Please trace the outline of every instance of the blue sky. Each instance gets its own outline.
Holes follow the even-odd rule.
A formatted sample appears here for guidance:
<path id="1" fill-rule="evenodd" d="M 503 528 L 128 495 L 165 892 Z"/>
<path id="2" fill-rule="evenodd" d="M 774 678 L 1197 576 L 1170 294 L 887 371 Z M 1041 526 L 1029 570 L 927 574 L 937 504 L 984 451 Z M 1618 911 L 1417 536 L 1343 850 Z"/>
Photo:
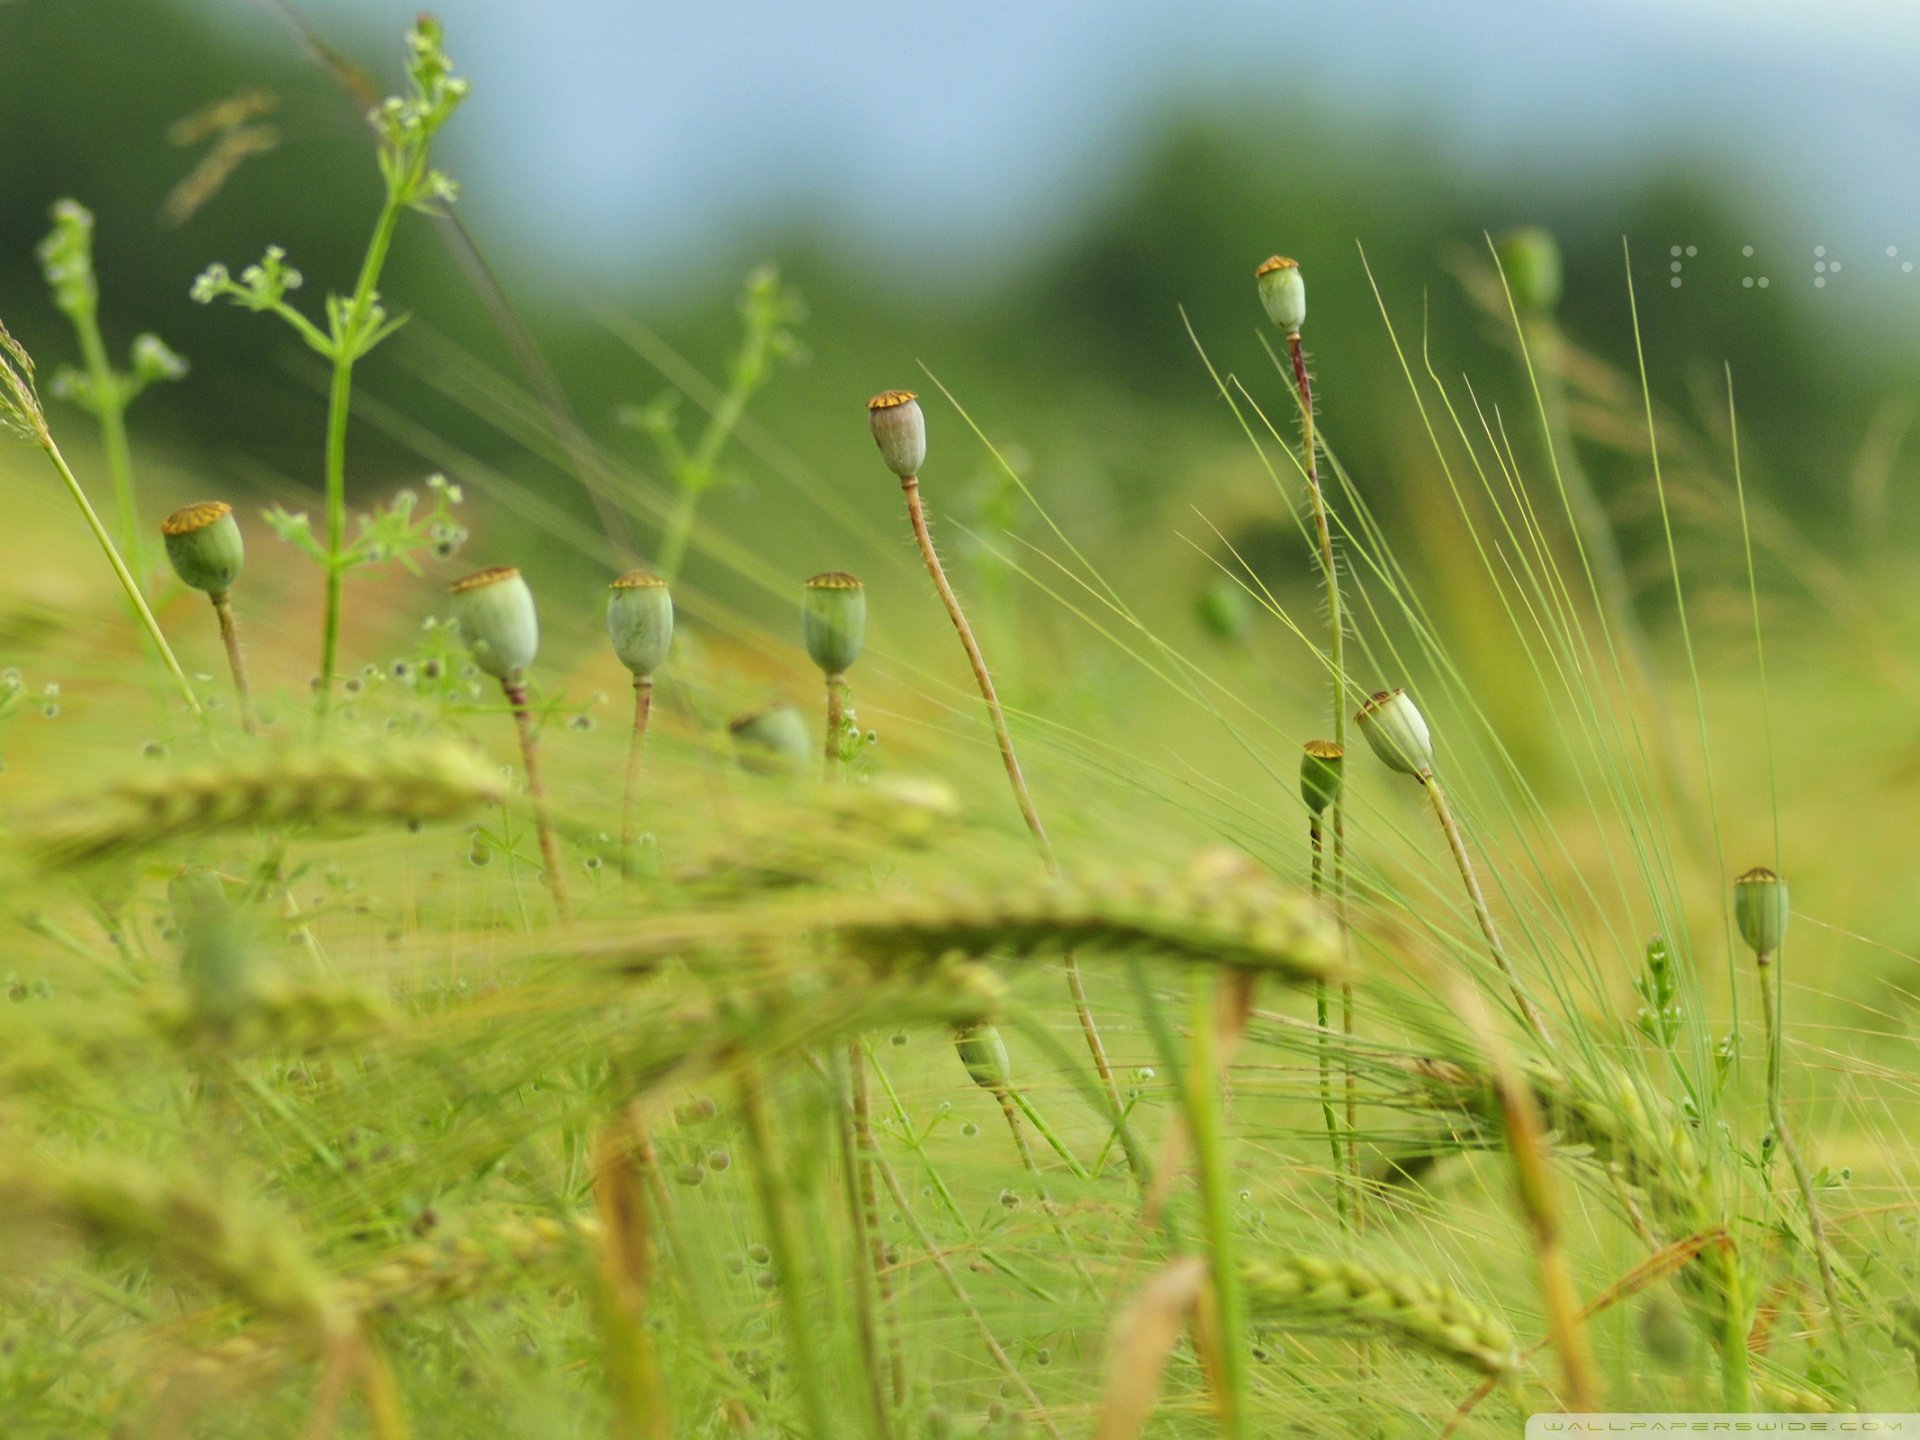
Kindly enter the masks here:
<path id="1" fill-rule="evenodd" d="M 438 0 L 456 59 L 479 83 L 453 143 L 476 213 L 514 245 L 549 244 L 587 272 L 689 261 L 742 227 L 802 211 L 845 226 L 879 246 L 898 240 L 988 259 L 1013 236 L 1040 234 L 1123 168 L 1139 130 L 1175 98 L 1225 88 L 1276 96 L 1299 85 L 1319 104 L 1421 124 L 1470 168 L 1604 180 L 1673 153 L 1704 161 L 1784 202 L 1755 223 L 1762 261 L 1806 280 L 1814 242 L 1853 261 L 1852 275 L 1894 276 L 1902 257 L 1920 256 L 1920 5 L 1879 0 L 1588 0 L 1571 4 L 1362 0 L 1284 6 L 1241 0 L 1034 0 L 924 6 L 734 0 L 672 6 L 604 0 Z M 412 0 L 304 0 L 307 15 L 363 55 L 390 54 Z M 231 23 L 277 32 L 251 0 L 202 0 Z"/>

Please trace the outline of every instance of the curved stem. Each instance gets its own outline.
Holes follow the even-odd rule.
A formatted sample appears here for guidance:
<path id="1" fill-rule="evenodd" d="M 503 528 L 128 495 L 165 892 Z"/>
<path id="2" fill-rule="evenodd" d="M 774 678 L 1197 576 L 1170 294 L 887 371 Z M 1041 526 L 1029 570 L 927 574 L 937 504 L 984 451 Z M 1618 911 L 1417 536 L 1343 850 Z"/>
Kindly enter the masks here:
<path id="1" fill-rule="evenodd" d="M 920 496 L 917 475 L 901 479 L 910 521 L 924 561 L 972 667 L 978 689 L 987 710 L 1008 779 L 1024 821 L 1039 846 L 1048 871 L 1058 875 L 1059 867 L 1052 846 L 1028 791 L 997 694 L 983 656 L 958 599 L 946 577 L 931 536 Z M 1076 1014 L 1116 1125 L 1121 1124 L 1124 1110 L 1097 1025 L 1091 1011 L 1076 957 L 1069 951 L 1063 962 Z M 1137 1175 L 1140 1169 L 1130 1148 L 1127 1159 Z"/>
<path id="2" fill-rule="evenodd" d="M 503 681 L 503 688 L 514 713 L 527 778 L 528 790 L 548 885 L 558 912 L 563 920 L 571 918 L 571 911 L 557 844 L 549 814 L 546 793 L 539 764 L 537 737 L 533 726 L 525 686 Z"/>
<path id="3" fill-rule="evenodd" d="M 636 857 L 638 830 L 637 795 L 649 722 L 653 682 L 650 674 L 634 678 L 635 708 L 623 797 L 621 843 L 622 872 L 631 879 L 637 870 Z"/>
<path id="4" fill-rule="evenodd" d="M 1480 929 L 1495 963 L 1509 983 L 1523 1019 L 1543 1046 L 1551 1046 L 1552 1042 L 1544 1015 L 1530 997 L 1508 956 L 1488 906 L 1457 823 L 1452 814 L 1441 785 L 1430 770 L 1418 776 L 1429 797 L 1462 879 Z"/>
<path id="5" fill-rule="evenodd" d="M 247 673 L 230 600 L 230 591 L 223 590 L 210 596 L 228 659 L 240 709 L 242 726 L 249 735 L 258 733 L 253 710 Z"/>

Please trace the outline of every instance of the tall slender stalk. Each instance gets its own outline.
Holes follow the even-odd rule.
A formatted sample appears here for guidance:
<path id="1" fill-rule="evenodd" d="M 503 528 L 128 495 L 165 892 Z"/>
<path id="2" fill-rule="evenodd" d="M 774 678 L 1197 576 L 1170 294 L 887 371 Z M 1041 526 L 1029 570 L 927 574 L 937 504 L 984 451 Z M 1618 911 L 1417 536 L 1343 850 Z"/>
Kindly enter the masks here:
<path id="1" fill-rule="evenodd" d="M 325 591 L 318 715 L 324 720 L 330 711 L 337 660 L 344 575 L 349 563 L 346 542 L 346 447 L 354 365 L 363 351 L 359 342 L 375 308 L 378 282 L 400 217 L 407 204 L 390 190 L 366 253 L 332 352 L 333 369 L 329 393 L 324 472 L 326 516 Z"/>
<path id="2" fill-rule="evenodd" d="M 138 583 L 127 567 L 57 444 L 43 424 L 36 438 L 68 488 L 134 610 L 141 626 L 156 648 L 165 667 L 177 686 L 190 712 L 198 719 L 204 719 L 204 711 L 149 607 Z"/>
<path id="3" fill-rule="evenodd" d="M 1333 547 L 1328 511 L 1318 472 L 1313 390 L 1297 326 L 1286 337 L 1301 415 L 1303 458 L 1328 611 L 1329 640 L 1328 660 L 1333 690 L 1333 744 L 1344 753 L 1347 736 L 1346 685 L 1344 662 L 1344 622 L 1336 556 Z M 1345 847 L 1344 789 L 1336 792 L 1331 803 L 1333 905 L 1344 954 L 1347 948 L 1349 923 Z M 1345 1086 L 1348 1178 L 1353 1188 L 1354 1220 L 1361 1225 L 1357 1133 L 1357 1078 L 1350 1064 L 1345 1067 Z M 1354 1034 L 1353 989 L 1350 982 L 1341 983 L 1342 1025 L 1347 1036 Z M 1323 1003 L 1318 1016 L 1324 1031 L 1328 1019 Z"/>
<path id="4" fill-rule="evenodd" d="M 244 730 L 250 735 L 258 732 L 253 710 L 246 666 L 232 609 L 230 591 L 220 591 L 210 596 L 217 618 L 220 632 L 227 656 L 234 684 Z"/>
<path id="5" fill-rule="evenodd" d="M 1244 1434 L 1247 1407 L 1245 1302 L 1229 1196 L 1230 1186 L 1218 1091 L 1215 1004 L 1206 987 L 1196 985 L 1190 1030 L 1192 1052 L 1185 1076 L 1186 1115 L 1197 1161 L 1218 1335 L 1217 1407 L 1222 1434 L 1233 1440 Z"/>
<path id="6" fill-rule="evenodd" d="M 968 658 L 991 723 L 1008 780 L 1025 823 L 1038 844 L 1049 873 L 1059 874 L 1057 858 L 1026 784 L 990 673 L 959 601 L 948 580 L 931 537 L 921 498 L 917 474 L 900 476 L 912 528 L 927 569 Z M 1073 1005 L 1116 1124 L 1125 1111 L 1102 1040 L 1090 1008 L 1077 959 L 1070 951 L 1063 960 Z"/>
<path id="7" fill-rule="evenodd" d="M 1550 1048 L 1552 1040 L 1544 1015 L 1528 994 L 1508 955 L 1487 903 L 1460 829 L 1452 813 L 1442 786 L 1429 767 L 1417 777 L 1427 793 L 1464 885 L 1477 922 L 1494 962 L 1508 981 L 1523 1018 L 1541 1044 Z"/>
<path id="8" fill-rule="evenodd" d="M 765 1226 L 773 1272 L 781 1294 L 781 1309 L 787 1335 L 787 1344 L 811 1440 L 829 1440 L 837 1435 L 813 1338 L 812 1322 L 801 1306 L 801 1245 L 777 1163 L 770 1120 L 758 1077 L 751 1069 L 742 1069 L 736 1084 L 753 1162 L 754 1186 Z"/>
<path id="9" fill-rule="evenodd" d="M 1823 1213 L 1812 1178 L 1787 1121 L 1781 1094 L 1783 1062 L 1783 1024 L 1782 996 L 1772 952 L 1757 953 L 1768 1053 L 1768 1099 L 1770 1119 L 1779 1148 L 1786 1154 L 1807 1214 L 1808 1224 L 1829 1314 L 1829 1325 L 1839 1349 L 1856 1410 L 1862 1407 L 1858 1376 L 1842 1310 Z"/>
<path id="10" fill-rule="evenodd" d="M 634 715 L 623 794 L 621 841 L 622 873 L 631 878 L 637 871 L 638 815 L 638 793 L 650 716 L 653 681 L 651 675 L 636 675 L 633 682 L 635 698 Z"/>
<path id="11" fill-rule="evenodd" d="M 1345 1168 L 1345 1158 L 1333 1096 L 1330 1027 L 1329 987 L 1325 980 L 1315 982 L 1316 1018 L 1320 1034 L 1317 1041 L 1320 1102 L 1331 1154 L 1334 1176 L 1339 1177 Z M 1317 900 L 1322 894 L 1324 849 L 1321 821 L 1316 814 L 1308 820 L 1311 855 L 1311 889 Z M 1348 1222 L 1348 1186 L 1336 1180 L 1335 1191 L 1337 1211 L 1343 1226 Z"/>
<path id="12" fill-rule="evenodd" d="M 525 685 L 505 680 L 503 688 L 514 715 L 547 883 L 561 919 L 571 919 L 571 908 L 539 762 L 537 736 L 533 726 L 527 691 Z"/>

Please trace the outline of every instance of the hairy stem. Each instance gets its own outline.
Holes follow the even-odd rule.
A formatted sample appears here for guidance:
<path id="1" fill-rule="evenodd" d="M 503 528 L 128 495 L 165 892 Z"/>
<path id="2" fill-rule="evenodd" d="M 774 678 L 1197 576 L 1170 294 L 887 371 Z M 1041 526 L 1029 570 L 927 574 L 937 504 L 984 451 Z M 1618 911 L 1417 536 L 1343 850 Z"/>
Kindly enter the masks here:
<path id="1" fill-rule="evenodd" d="M 249 682 L 230 600 L 230 592 L 225 590 L 212 594 L 211 598 L 232 675 L 244 730 L 250 735 L 258 732 L 252 706 Z"/>
<path id="2" fill-rule="evenodd" d="M 1346 680 L 1344 666 L 1344 622 L 1338 574 L 1327 507 L 1319 479 L 1312 385 L 1297 330 L 1288 335 L 1288 348 L 1301 412 L 1303 457 L 1325 591 L 1329 630 L 1328 657 L 1333 691 L 1332 720 L 1334 743 L 1344 752 L 1347 734 Z M 1330 807 L 1333 837 L 1332 882 L 1335 915 L 1344 956 L 1347 947 L 1348 917 L 1343 786 L 1334 796 Z M 1357 1137 L 1357 1079 L 1350 1065 L 1345 1066 L 1348 1177 L 1352 1185 L 1355 1224 L 1361 1223 Z M 1343 1029 L 1350 1036 L 1354 1030 L 1352 985 L 1342 984 Z M 1323 1006 L 1319 1017 L 1325 1030 L 1327 1017 Z M 1316 868 L 1320 859 L 1316 842 Z"/>
<path id="3" fill-rule="evenodd" d="M 1027 788 L 997 694 L 983 656 L 958 599 L 945 574 L 929 531 L 916 475 L 901 479 L 910 520 L 923 560 L 970 662 L 978 689 L 987 710 L 1008 779 L 1024 821 L 1039 846 L 1048 871 L 1057 874 L 1059 867 L 1050 841 Z M 1062 960 L 1076 1013 L 1115 1123 L 1120 1124 L 1124 1109 L 1101 1036 L 1091 1011 L 1077 959 L 1070 951 Z M 1128 1147 L 1128 1162 L 1136 1175 L 1142 1173 L 1136 1157 Z"/>
<path id="4" fill-rule="evenodd" d="M 824 749 L 824 777 L 829 783 L 842 778 L 845 770 L 842 741 L 847 693 L 847 686 L 844 674 L 837 673 L 826 676 L 826 719 Z"/>
<path id="5" fill-rule="evenodd" d="M 1544 1015 L 1530 997 L 1508 956 L 1480 885 L 1462 834 L 1452 814 L 1443 789 L 1430 770 L 1418 776 L 1428 795 L 1461 877 L 1480 929 L 1495 963 L 1510 984 L 1515 1000 L 1528 1027 L 1544 1047 L 1551 1048 L 1552 1040 Z"/>
<path id="6" fill-rule="evenodd" d="M 855 1265 L 853 1308 L 862 1375 L 871 1412 L 871 1429 L 877 1440 L 889 1440 L 891 1429 L 886 1375 L 881 1362 L 876 1297 L 884 1254 L 875 1244 L 878 1217 L 872 1201 L 871 1181 L 860 1135 L 866 1103 L 864 1095 L 856 1095 L 855 1086 L 864 1087 L 864 1076 L 859 1061 L 862 1043 L 857 1035 L 849 1041 L 846 1104 L 838 1126 L 847 1212 L 852 1231 Z"/>
<path id="7" fill-rule="evenodd" d="M 622 874 L 632 879 L 637 870 L 638 814 L 637 801 L 650 714 L 653 681 L 650 674 L 634 678 L 635 708 L 623 796 L 621 842 Z"/>
<path id="8" fill-rule="evenodd" d="M 561 919 L 571 919 L 571 909 L 538 757 L 538 740 L 533 726 L 526 686 L 503 681 L 503 688 L 513 710 L 527 778 L 528 792 L 549 889 Z"/>
<path id="9" fill-rule="evenodd" d="M 885 1332 L 892 1399 L 896 1405 L 904 1402 L 906 1391 L 905 1365 L 892 1277 L 885 1239 L 880 1229 L 875 1172 L 877 1141 L 873 1131 L 864 1039 L 856 1036 L 849 1044 L 850 1085 L 860 1200 Z"/>
<path id="10" fill-rule="evenodd" d="M 1348 1220 L 1348 1189 L 1340 1178 L 1344 1167 L 1345 1157 L 1333 1098 L 1329 990 L 1327 982 L 1323 980 L 1315 982 L 1316 1016 L 1320 1033 L 1317 1046 L 1320 1102 L 1332 1158 L 1337 1212 L 1344 1228 Z M 1315 815 L 1308 820 L 1311 856 L 1311 889 L 1316 899 L 1321 898 L 1323 879 L 1323 835 L 1319 817 Z"/>

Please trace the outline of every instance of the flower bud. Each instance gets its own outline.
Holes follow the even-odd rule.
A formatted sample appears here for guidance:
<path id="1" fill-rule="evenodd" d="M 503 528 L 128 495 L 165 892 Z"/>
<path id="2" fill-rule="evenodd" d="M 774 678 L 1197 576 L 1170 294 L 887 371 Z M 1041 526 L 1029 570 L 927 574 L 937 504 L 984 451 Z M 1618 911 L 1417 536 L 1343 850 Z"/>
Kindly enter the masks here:
<path id="1" fill-rule="evenodd" d="M 1755 867 L 1737 877 L 1734 883 L 1734 907 L 1736 923 L 1742 937 L 1757 956 L 1767 957 L 1777 953 L 1783 941 L 1790 912 L 1789 890 L 1786 882 L 1773 871 L 1764 867 Z"/>
<path id="2" fill-rule="evenodd" d="M 1276 255 L 1261 264 L 1255 273 L 1261 300 L 1270 318 L 1276 326 L 1289 335 L 1298 334 L 1306 317 L 1306 303 L 1304 281 L 1297 261 Z"/>
<path id="3" fill-rule="evenodd" d="M 465 577 L 450 587 L 456 621 L 472 650 L 474 661 L 482 671 L 506 683 L 517 682 L 536 657 L 540 635 L 533 594 L 515 567 L 492 567 Z"/>
<path id="4" fill-rule="evenodd" d="M 1342 784 L 1344 761 L 1344 749 L 1332 741 L 1316 739 L 1305 743 L 1300 772 L 1300 786 L 1302 797 L 1311 813 L 1317 817 L 1326 811 L 1338 798 Z"/>
<path id="5" fill-rule="evenodd" d="M 863 646 L 868 605 L 862 582 L 846 572 L 825 572 L 806 581 L 803 605 L 803 634 L 806 651 L 817 666 L 829 677 L 841 675 L 857 661 Z"/>
<path id="6" fill-rule="evenodd" d="M 1357 723 L 1377 756 L 1391 769 L 1423 779 L 1431 773 L 1434 759 L 1430 735 L 1426 723 L 1415 705 L 1401 689 L 1375 693 L 1356 715 Z"/>
<path id="7" fill-rule="evenodd" d="M 649 570 L 637 569 L 627 572 L 611 583 L 607 611 L 607 626 L 611 643 L 619 659 L 638 678 L 650 678 L 667 658 L 674 630 L 674 611 L 667 582 Z"/>
<path id="8" fill-rule="evenodd" d="M 177 509 L 162 522 L 161 530 L 169 560 L 180 579 L 191 587 L 215 595 L 228 591 L 241 572 L 244 559 L 244 541 L 230 505 L 219 501 L 203 501 Z"/>
<path id="9" fill-rule="evenodd" d="M 917 476 L 926 457 L 926 441 L 924 417 L 917 403 L 915 391 L 889 390 L 873 397 L 868 403 L 871 432 L 888 467 L 901 479 Z"/>
<path id="10" fill-rule="evenodd" d="M 728 724 L 737 759 L 744 768 L 759 774 L 796 773 L 813 763 L 816 751 L 803 717 L 789 704 L 777 702 L 771 705 L 739 714 Z"/>
<path id="11" fill-rule="evenodd" d="M 971 1079 L 982 1088 L 997 1094 L 1008 1088 L 1012 1083 L 1011 1062 L 1003 1040 L 994 1025 L 983 1023 L 955 1031 L 955 1047 Z"/>
<path id="12" fill-rule="evenodd" d="M 1517 308 L 1524 312 L 1547 313 L 1557 308 L 1562 292 L 1562 261 L 1557 243 L 1551 232 L 1541 227 L 1524 227 L 1504 233 L 1495 243 L 1496 254 Z"/>

